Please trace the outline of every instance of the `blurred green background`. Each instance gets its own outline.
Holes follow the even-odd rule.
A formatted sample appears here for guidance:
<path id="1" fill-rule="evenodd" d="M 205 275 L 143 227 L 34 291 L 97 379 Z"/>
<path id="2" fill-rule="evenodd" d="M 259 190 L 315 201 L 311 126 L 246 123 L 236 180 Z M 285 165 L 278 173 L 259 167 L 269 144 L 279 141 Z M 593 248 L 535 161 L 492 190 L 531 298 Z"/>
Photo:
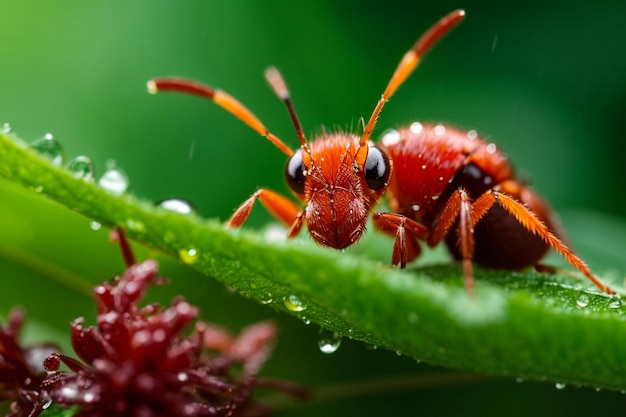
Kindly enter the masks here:
<path id="1" fill-rule="evenodd" d="M 32 141 L 50 131 L 64 146 L 67 160 L 79 155 L 90 156 L 101 174 L 108 159 L 115 159 L 131 178 L 130 192 L 153 201 L 174 196 L 192 200 L 203 216 L 224 219 L 259 185 L 287 193 L 283 178 L 284 155 L 250 129 L 214 105 L 188 96 L 146 94 L 145 83 L 152 76 L 171 75 L 190 77 L 224 89 L 245 103 L 273 132 L 293 146 L 297 143 L 287 112 L 266 85 L 262 72 L 270 64 L 282 69 L 307 135 L 311 137 L 326 128 L 354 129 L 361 117 L 368 117 L 401 56 L 427 27 L 454 8 L 466 8 L 467 19 L 434 49 L 383 110 L 374 138 L 386 129 L 419 120 L 443 122 L 475 130 L 502 146 L 511 156 L 521 178 L 531 183 L 561 212 L 578 248 L 596 269 L 623 274 L 626 201 L 622 179 L 626 144 L 621 137 L 626 127 L 626 4 L 612 1 L 582 2 L 423 2 L 325 1 L 305 2 L 232 0 L 227 1 L 43 2 L 4 0 L 0 9 L 0 124 L 7 121 L 21 138 Z M 116 248 L 106 242 L 106 231 L 91 232 L 86 219 L 0 181 L 1 313 L 16 303 L 25 303 L 35 321 L 47 321 L 46 330 L 60 331 L 77 315 L 91 317 L 89 299 L 79 287 L 41 279 L 41 275 L 67 279 L 79 276 L 97 284 L 123 269 Z M 406 358 L 346 341 L 335 355 L 322 355 L 316 348 L 317 330 L 242 298 L 164 258 L 165 273 L 176 278 L 170 287 L 153 292 L 164 301 L 180 292 L 202 307 L 206 317 L 235 330 L 250 322 L 269 317 L 280 322 L 282 332 L 276 355 L 267 366 L 267 374 L 318 385 L 380 376 L 440 372 Z M 282 415 L 408 414 L 433 415 L 496 415 L 569 415 L 597 411 L 595 404 L 624 409 L 624 395 L 571 388 L 556 390 L 553 385 L 500 380 L 458 385 L 451 373 L 449 387 L 395 392 L 285 410 Z M 246 227 L 261 227 L 271 218 L 261 209 L 256 209 Z M 597 231 L 597 224 L 613 234 L 605 239 Z M 595 240 L 586 239 L 588 231 L 596 230 Z"/>

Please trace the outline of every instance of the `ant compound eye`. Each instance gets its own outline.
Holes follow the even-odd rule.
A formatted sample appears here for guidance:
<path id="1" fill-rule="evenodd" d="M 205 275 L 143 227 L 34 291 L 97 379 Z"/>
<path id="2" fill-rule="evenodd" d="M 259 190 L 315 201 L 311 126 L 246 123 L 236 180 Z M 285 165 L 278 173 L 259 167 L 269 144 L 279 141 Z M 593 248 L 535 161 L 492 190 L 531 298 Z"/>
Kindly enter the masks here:
<path id="1" fill-rule="evenodd" d="M 375 146 L 369 147 L 368 152 L 364 166 L 364 174 L 366 182 L 371 190 L 377 190 L 386 186 L 391 172 L 389 158 L 382 150 Z"/>
<path id="2" fill-rule="evenodd" d="M 291 189 L 297 194 L 303 194 L 304 190 L 305 174 L 306 168 L 303 162 L 302 155 L 302 149 L 298 149 L 290 158 L 287 162 L 285 169 L 285 177 L 288 184 Z"/>

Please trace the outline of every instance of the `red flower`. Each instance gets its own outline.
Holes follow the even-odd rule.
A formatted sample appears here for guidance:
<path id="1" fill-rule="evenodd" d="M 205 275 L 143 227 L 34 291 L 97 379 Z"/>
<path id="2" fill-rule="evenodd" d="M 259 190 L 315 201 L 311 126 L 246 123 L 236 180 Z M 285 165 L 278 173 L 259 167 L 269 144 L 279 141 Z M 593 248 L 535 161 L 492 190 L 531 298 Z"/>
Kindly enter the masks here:
<path id="1" fill-rule="evenodd" d="M 139 304 L 150 284 L 164 281 L 157 277 L 158 265 L 153 259 L 129 266 L 121 277 L 96 287 L 95 294 L 98 309 L 97 326 L 85 328 L 81 318 L 72 323 L 72 342 L 75 352 L 84 363 L 61 354 L 52 354 L 45 362 L 45 368 L 50 372 L 41 385 L 43 393 L 61 406 L 82 406 L 78 416 L 137 416 L 146 417 L 169 416 L 243 416 L 267 414 L 268 409 L 252 400 L 253 390 L 259 386 L 276 388 L 301 397 L 305 391 L 287 383 L 257 379 L 257 372 L 270 354 L 276 331 L 275 326 L 269 323 L 260 323 L 249 327 L 234 338 L 221 328 L 202 322 L 197 322 L 191 334 L 182 337 L 181 332 L 198 317 L 198 309 L 181 298 L 175 299 L 170 307 L 163 309 L 154 303 L 141 308 Z M 123 236 L 118 230 L 118 238 L 125 260 L 135 261 Z M 71 371 L 65 372 L 58 369 L 64 363 Z M 242 370 L 238 373 L 233 370 L 234 365 Z"/>
<path id="2" fill-rule="evenodd" d="M 0 401 L 11 401 L 11 411 L 6 417 L 18 417 L 37 414 L 42 411 L 45 403 L 50 401 L 46 398 L 41 396 L 39 390 L 40 384 L 46 375 L 43 365 L 43 359 L 58 348 L 52 345 L 40 344 L 25 348 L 21 347 L 18 342 L 19 334 L 25 318 L 25 312 L 21 309 L 13 309 L 10 314 L 7 327 L 0 326 Z"/>

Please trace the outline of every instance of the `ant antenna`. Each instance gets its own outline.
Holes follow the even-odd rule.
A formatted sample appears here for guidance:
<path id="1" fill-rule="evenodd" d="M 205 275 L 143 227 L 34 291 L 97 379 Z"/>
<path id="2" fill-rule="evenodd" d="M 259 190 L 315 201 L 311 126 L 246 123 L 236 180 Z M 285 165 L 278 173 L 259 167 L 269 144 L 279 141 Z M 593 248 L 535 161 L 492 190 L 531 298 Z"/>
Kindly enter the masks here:
<path id="1" fill-rule="evenodd" d="M 289 156 L 294 154 L 290 147 L 272 133 L 268 131 L 264 124 L 246 107 L 233 97 L 227 93 L 223 91 L 195 81 L 174 77 L 159 77 L 148 81 L 147 86 L 148 92 L 152 94 L 162 91 L 172 91 L 194 95 L 211 100 L 216 104 L 232 114 L 258 133 L 265 137 L 283 152 Z"/>
<path id="2" fill-rule="evenodd" d="M 455 10 L 442 18 L 426 31 L 416 42 L 410 50 L 406 52 L 392 76 L 376 106 L 365 128 L 360 141 L 360 148 L 357 154 L 356 161 L 359 165 L 363 164 L 367 156 L 367 143 L 375 126 L 380 113 L 384 105 L 392 95 L 407 78 L 418 65 L 420 60 L 432 47 L 439 40 L 456 26 L 465 16 L 465 10 Z"/>
<path id="3" fill-rule="evenodd" d="M 307 143 L 301 124 L 297 115 L 284 79 L 276 67 L 269 67 L 265 72 L 265 77 L 268 82 L 275 93 L 285 104 L 288 110 L 298 138 L 304 150 L 310 154 L 310 150 Z"/>

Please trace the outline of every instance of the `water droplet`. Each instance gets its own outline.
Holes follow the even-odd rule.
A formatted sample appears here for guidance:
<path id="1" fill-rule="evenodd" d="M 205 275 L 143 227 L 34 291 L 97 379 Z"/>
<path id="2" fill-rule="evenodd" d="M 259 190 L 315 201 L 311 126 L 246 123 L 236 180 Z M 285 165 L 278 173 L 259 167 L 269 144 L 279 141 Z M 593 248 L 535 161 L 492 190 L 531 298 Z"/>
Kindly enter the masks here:
<path id="1" fill-rule="evenodd" d="M 413 204 L 411 207 L 413 211 L 418 212 L 420 210 L 420 206 L 417 204 Z"/>
<path id="2" fill-rule="evenodd" d="M 434 127 L 434 131 L 435 135 L 440 136 L 444 135 L 446 131 L 445 125 L 439 124 Z"/>
<path id="3" fill-rule="evenodd" d="M 415 134 L 417 134 L 421 133 L 423 129 L 423 125 L 419 122 L 415 122 L 410 125 L 410 131 Z"/>
<path id="4" fill-rule="evenodd" d="M 169 211 L 175 212 L 181 214 L 188 214 L 192 213 L 196 211 L 192 203 L 186 200 L 178 198 L 172 198 L 170 199 L 166 199 L 159 202 L 158 206 L 163 208 Z"/>
<path id="5" fill-rule="evenodd" d="M 76 179 L 82 179 L 86 181 L 92 181 L 94 177 L 95 171 L 94 166 L 90 158 L 86 156 L 79 156 L 69 161 L 66 167 L 72 174 Z"/>
<path id="6" fill-rule="evenodd" d="M 269 304 L 273 302 L 272 294 L 269 291 L 261 301 L 262 304 Z"/>
<path id="7" fill-rule="evenodd" d="M 478 136 L 478 134 L 476 130 L 469 130 L 467 133 L 467 137 L 470 139 L 476 139 Z"/>
<path id="8" fill-rule="evenodd" d="M 396 130 L 394 129 L 390 129 L 384 133 L 382 138 L 381 140 L 383 144 L 387 146 L 391 146 L 398 143 L 400 141 L 401 137 L 400 133 Z"/>
<path id="9" fill-rule="evenodd" d="M 331 354 L 337 351 L 340 346 L 341 342 L 341 336 L 336 332 L 324 329 L 320 329 L 320 332 L 318 338 L 318 344 L 319 350 L 323 353 L 327 354 Z"/>
<path id="10" fill-rule="evenodd" d="M 125 223 L 128 228 L 129 229 L 136 232 L 144 232 L 146 231 L 146 227 L 144 223 L 140 221 L 132 219 L 127 219 Z"/>
<path id="11" fill-rule="evenodd" d="M 581 295 L 580 295 L 576 302 L 577 306 L 583 308 L 587 306 L 589 304 L 590 300 L 588 296 L 589 295 L 583 294 Z"/>
<path id="12" fill-rule="evenodd" d="M 60 394 L 67 399 L 74 399 L 78 397 L 78 389 L 73 385 L 65 385 L 60 389 Z"/>
<path id="13" fill-rule="evenodd" d="M 86 391 L 83 396 L 83 400 L 85 403 L 89 403 L 94 402 L 95 399 L 97 398 L 95 393 L 94 392 Z"/>
<path id="14" fill-rule="evenodd" d="M 293 312 L 298 312 L 302 311 L 306 309 L 306 303 L 302 299 L 297 296 L 292 294 L 292 295 L 285 296 L 283 299 L 284 304 L 287 309 Z"/>
<path id="15" fill-rule="evenodd" d="M 99 230 L 102 226 L 101 223 L 100 223 L 96 221 L 91 221 L 89 225 L 91 229 L 95 231 Z"/>
<path id="16" fill-rule="evenodd" d="M 129 180 L 125 172 L 116 166 L 114 161 L 107 161 L 107 170 L 99 180 L 98 183 L 99 186 L 112 194 L 117 195 L 122 195 L 127 189 L 129 185 Z"/>
<path id="17" fill-rule="evenodd" d="M 186 248 L 188 249 L 183 249 L 179 250 L 179 256 L 182 261 L 187 264 L 192 264 L 196 262 L 198 258 L 198 250 L 195 248 Z"/>
<path id="18" fill-rule="evenodd" d="M 621 307 L 622 305 L 621 299 L 617 296 L 616 296 L 609 298 L 609 308 L 613 309 L 617 309 Z"/>
<path id="19" fill-rule="evenodd" d="M 52 134 L 46 133 L 43 137 L 37 139 L 31 143 L 30 147 L 35 150 L 41 155 L 45 156 L 51 161 L 53 165 L 57 166 L 61 166 L 63 161 L 63 151 L 62 147 Z"/>
<path id="20" fill-rule="evenodd" d="M 277 223 L 269 223 L 263 231 L 263 236 L 268 243 L 283 242 L 287 239 L 287 233 L 284 227 Z"/>
<path id="21" fill-rule="evenodd" d="M 0 126 L 0 132 L 7 134 L 11 132 L 11 127 L 9 123 L 5 122 L 5 124 L 4 122 L 1 128 Z"/>
<path id="22" fill-rule="evenodd" d="M 156 84 L 155 81 L 151 80 L 149 80 L 146 85 L 148 93 L 151 94 L 156 94 L 158 93 L 158 89 Z"/>
<path id="23" fill-rule="evenodd" d="M 557 382 L 555 385 L 556 389 L 561 390 L 565 388 L 566 386 L 566 384 L 565 383 L 561 383 Z"/>
<path id="24" fill-rule="evenodd" d="M 492 154 L 494 154 L 496 152 L 497 148 L 495 144 L 493 143 L 491 143 L 487 145 L 486 148 L 487 153 Z"/>

